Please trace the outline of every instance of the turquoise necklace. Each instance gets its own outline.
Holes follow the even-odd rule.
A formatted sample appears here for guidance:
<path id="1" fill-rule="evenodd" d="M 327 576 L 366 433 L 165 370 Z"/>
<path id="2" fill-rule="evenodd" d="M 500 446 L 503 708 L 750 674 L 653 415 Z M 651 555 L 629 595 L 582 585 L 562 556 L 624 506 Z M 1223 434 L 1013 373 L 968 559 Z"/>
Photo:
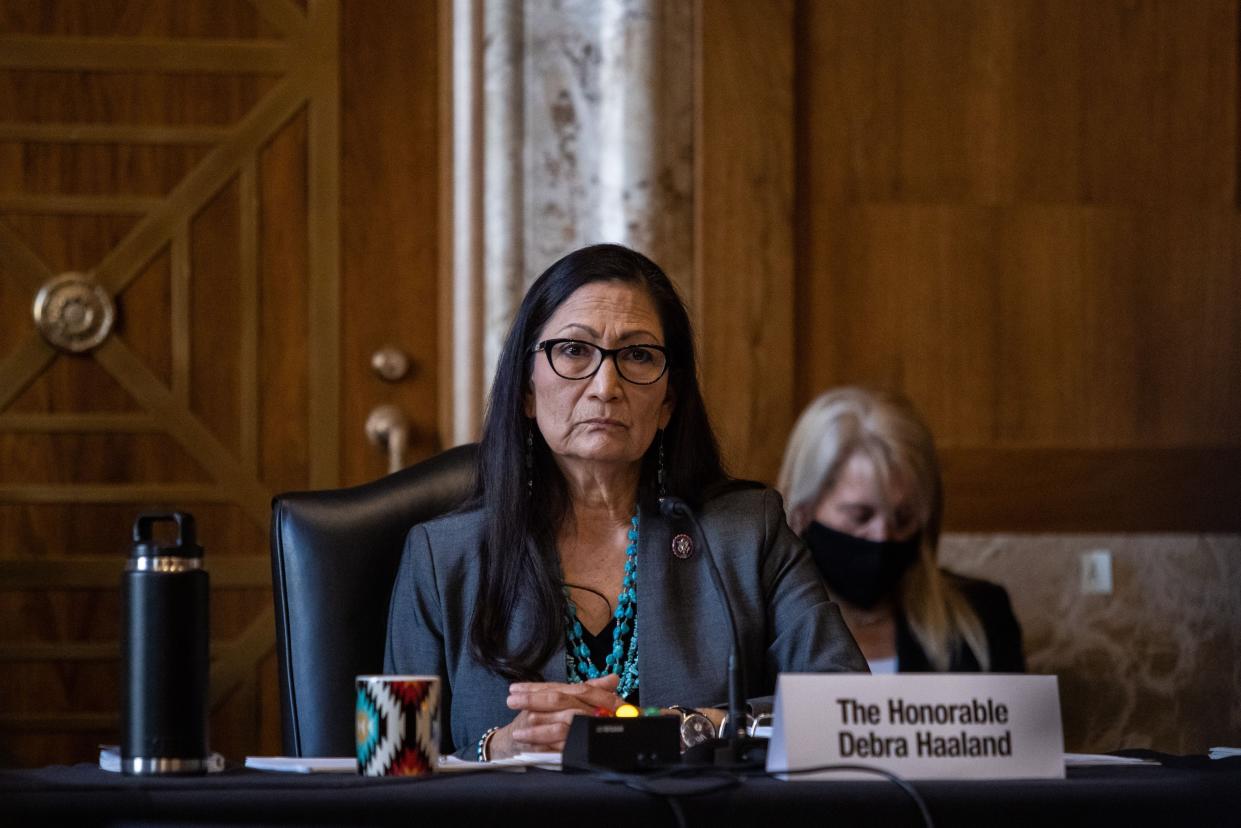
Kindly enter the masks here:
<path id="1" fill-rule="evenodd" d="M 601 672 L 592 661 L 589 648 L 583 640 L 583 629 L 566 586 L 566 624 L 568 643 L 566 650 L 566 665 L 569 683 L 580 683 L 607 675 L 620 674 L 620 681 L 616 693 L 624 699 L 638 689 L 638 637 L 636 613 L 637 597 L 637 556 L 639 516 L 636 512 L 631 520 L 626 551 L 625 574 L 613 614 L 615 621 L 612 652 L 607 655 L 605 669 Z"/>

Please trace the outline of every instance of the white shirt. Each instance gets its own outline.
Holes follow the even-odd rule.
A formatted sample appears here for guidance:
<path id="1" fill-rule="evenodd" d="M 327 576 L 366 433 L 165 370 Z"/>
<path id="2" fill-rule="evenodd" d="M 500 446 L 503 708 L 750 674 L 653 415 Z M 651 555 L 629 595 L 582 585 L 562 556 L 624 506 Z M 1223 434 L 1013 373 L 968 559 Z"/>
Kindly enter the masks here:
<path id="1" fill-rule="evenodd" d="M 894 674 L 898 672 L 897 657 L 894 656 L 886 658 L 867 660 L 872 674 Z"/>

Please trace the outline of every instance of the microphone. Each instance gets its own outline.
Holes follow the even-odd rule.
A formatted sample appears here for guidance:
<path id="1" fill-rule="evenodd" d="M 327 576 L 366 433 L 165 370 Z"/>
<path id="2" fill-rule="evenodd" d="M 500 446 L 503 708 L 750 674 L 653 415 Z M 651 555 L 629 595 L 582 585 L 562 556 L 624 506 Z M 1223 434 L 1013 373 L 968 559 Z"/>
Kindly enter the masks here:
<path id="1" fill-rule="evenodd" d="M 727 745 L 721 746 L 717 740 L 714 753 L 714 763 L 718 765 L 734 765 L 746 762 L 745 753 L 750 746 L 742 734 L 744 718 L 743 710 L 742 669 L 740 662 L 740 642 L 736 623 L 715 556 L 701 525 L 686 502 L 676 496 L 664 496 L 659 500 L 661 513 L 668 518 L 680 518 L 689 521 L 706 550 L 711 578 L 724 609 L 730 632 L 730 651 L 728 661 L 728 722 Z"/>

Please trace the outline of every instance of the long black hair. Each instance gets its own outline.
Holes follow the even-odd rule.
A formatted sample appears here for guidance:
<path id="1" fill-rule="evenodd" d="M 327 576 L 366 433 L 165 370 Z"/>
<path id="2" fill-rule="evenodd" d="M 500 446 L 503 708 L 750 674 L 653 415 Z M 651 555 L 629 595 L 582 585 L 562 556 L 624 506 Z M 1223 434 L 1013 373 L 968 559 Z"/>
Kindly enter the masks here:
<path id="1" fill-rule="evenodd" d="M 500 356 L 481 437 L 473 502 L 485 512 L 485 536 L 481 556 L 481 585 L 470 633 L 471 652 L 482 664 L 510 680 L 539 680 L 542 666 L 563 640 L 565 599 L 556 546 L 557 532 L 570 507 L 567 485 L 547 445 L 523 407 L 533 368 L 531 351 L 541 330 L 558 307 L 581 287 L 594 282 L 613 281 L 641 286 L 653 300 L 663 328 L 674 409 L 663 435 L 666 492 L 696 503 L 706 487 L 727 479 L 699 388 L 691 322 L 682 301 L 665 273 L 647 257 L 620 245 L 604 244 L 581 248 L 556 261 L 531 286 L 519 308 Z M 644 511 L 658 509 L 657 438 L 643 456 L 638 497 Z M 534 626 L 521 646 L 510 652 L 506 636 L 519 595 L 525 595 L 535 608 Z M 527 436 L 532 440 L 533 497 L 527 491 Z"/>

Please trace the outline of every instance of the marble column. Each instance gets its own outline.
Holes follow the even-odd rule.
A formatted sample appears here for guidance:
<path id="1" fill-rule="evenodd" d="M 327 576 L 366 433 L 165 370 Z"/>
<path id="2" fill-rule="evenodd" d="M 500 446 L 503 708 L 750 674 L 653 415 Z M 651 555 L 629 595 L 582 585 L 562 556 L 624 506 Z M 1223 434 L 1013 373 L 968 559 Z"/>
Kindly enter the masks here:
<path id="1" fill-rule="evenodd" d="M 619 242 L 640 250 L 662 265 L 684 293 L 690 285 L 693 254 L 693 5 L 686 0 L 452 0 L 452 265 L 445 288 L 451 296 L 451 356 L 446 362 L 444 444 L 476 440 L 490 380 L 513 313 L 530 283 L 551 263 L 574 248 L 597 242 Z"/>

